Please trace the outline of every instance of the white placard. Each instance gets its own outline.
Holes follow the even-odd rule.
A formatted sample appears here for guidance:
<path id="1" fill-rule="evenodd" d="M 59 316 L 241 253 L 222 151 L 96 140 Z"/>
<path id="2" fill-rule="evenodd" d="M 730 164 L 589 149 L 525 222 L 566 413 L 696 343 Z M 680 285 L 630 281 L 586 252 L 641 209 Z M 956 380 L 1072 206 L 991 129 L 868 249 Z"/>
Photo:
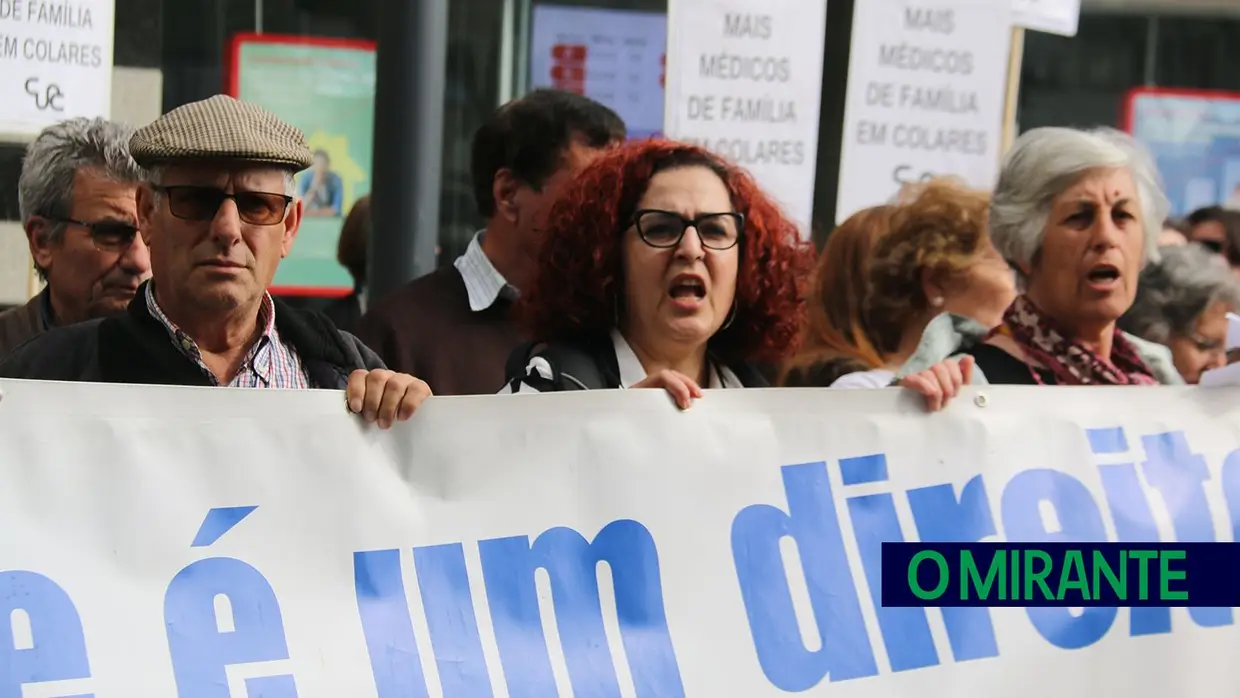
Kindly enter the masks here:
<path id="1" fill-rule="evenodd" d="M 33 136 L 50 124 L 72 117 L 107 117 L 110 113 L 113 59 L 115 0 L 0 0 L 0 134 Z"/>
<path id="2" fill-rule="evenodd" d="M 659 390 L 595 391 L 540 395 L 431 398 L 411 421 L 381 433 L 347 414 L 339 392 L 0 382 L 0 695 L 162 698 L 461 698 L 474 696 L 692 698 L 1149 698 L 1225 696 L 1240 682 L 1235 611 L 1228 608 L 896 608 L 881 604 L 882 541 L 1232 541 L 1240 518 L 1240 389 L 992 387 L 966 391 L 942 412 L 927 416 L 921 400 L 901 390 L 713 390 L 683 413 Z"/>
<path id="3" fill-rule="evenodd" d="M 978 188 L 992 189 L 1000 160 L 1006 82 L 1011 40 L 1011 16 L 1009 4 L 992 0 L 858 0 L 855 4 L 836 216 L 837 223 L 863 208 L 886 203 L 904 186 L 938 175 L 953 175 Z"/>
<path id="4" fill-rule="evenodd" d="M 1013 0 L 1013 21 L 1015 25 L 1028 29 L 1072 37 L 1076 35 L 1078 30 L 1081 0 Z"/>
<path id="5" fill-rule="evenodd" d="M 807 236 L 810 231 L 814 189 L 827 0 L 671 0 L 669 4 L 665 133 L 671 138 L 698 143 L 748 168 L 767 193 L 779 202 Z"/>

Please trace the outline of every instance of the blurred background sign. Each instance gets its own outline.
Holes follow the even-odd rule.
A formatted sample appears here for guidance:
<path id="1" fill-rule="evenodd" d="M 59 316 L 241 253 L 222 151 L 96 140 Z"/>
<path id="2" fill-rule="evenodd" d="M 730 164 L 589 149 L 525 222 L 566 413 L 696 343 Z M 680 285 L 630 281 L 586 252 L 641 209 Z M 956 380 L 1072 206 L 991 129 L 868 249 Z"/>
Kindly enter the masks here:
<path id="1" fill-rule="evenodd" d="M 667 18 L 666 13 L 535 4 L 532 14 L 530 42 L 530 87 L 560 89 L 587 96 L 610 107 L 626 122 L 630 138 L 645 138 L 662 134 L 664 108 L 663 77 L 667 36 Z"/>
<path id="2" fill-rule="evenodd" d="M 262 106 L 303 131 L 315 156 L 315 166 L 297 176 L 297 192 L 304 202 L 304 218 L 291 253 L 280 265 L 271 290 L 275 294 L 326 297 L 349 295 L 355 286 L 351 275 L 336 260 L 337 245 L 344 217 L 357 199 L 370 192 L 375 88 L 375 49 L 373 41 L 264 34 L 240 34 L 233 37 L 227 74 L 230 95 Z"/>
<path id="3" fill-rule="evenodd" d="M 1138 88 L 1130 92 L 1126 100 L 1125 128 L 1149 148 L 1155 159 L 1172 205 L 1172 216 L 1180 217 L 1202 207 L 1220 204 L 1240 210 L 1240 92 L 1153 88 Z"/>
<path id="4" fill-rule="evenodd" d="M 111 112 L 115 0 L 80 0 L 70 3 L 23 0 L 0 0 L 0 134 L 21 139 L 32 138 L 48 125 L 74 117 L 108 117 Z"/>

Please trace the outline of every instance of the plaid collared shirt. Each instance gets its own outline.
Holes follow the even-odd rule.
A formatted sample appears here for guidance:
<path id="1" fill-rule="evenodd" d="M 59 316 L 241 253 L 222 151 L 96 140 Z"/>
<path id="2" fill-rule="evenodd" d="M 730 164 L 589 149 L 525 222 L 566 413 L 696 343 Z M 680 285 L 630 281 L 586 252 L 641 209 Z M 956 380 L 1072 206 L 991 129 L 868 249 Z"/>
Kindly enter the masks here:
<path id="1" fill-rule="evenodd" d="M 296 389 L 307 389 L 311 387 L 308 375 L 299 356 L 293 348 L 281 341 L 276 328 L 274 302 L 269 294 L 265 294 L 258 318 L 258 325 L 265 328 L 262 335 L 246 355 L 240 369 L 226 387 Z M 181 330 L 165 315 L 156 302 L 153 282 L 147 284 L 145 298 L 148 310 L 164 326 L 173 342 L 182 353 L 199 367 L 214 385 L 221 385 L 218 380 L 202 359 L 201 351 L 194 340 Z"/>

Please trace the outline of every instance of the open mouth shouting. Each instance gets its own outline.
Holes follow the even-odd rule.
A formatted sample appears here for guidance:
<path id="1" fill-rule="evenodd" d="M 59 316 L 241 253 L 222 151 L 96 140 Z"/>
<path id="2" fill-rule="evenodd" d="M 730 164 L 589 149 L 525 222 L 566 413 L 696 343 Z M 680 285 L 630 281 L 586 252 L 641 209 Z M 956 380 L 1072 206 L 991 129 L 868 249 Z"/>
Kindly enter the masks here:
<path id="1" fill-rule="evenodd" d="M 1087 286 L 1092 290 L 1099 292 L 1108 292 L 1118 288 L 1121 277 L 1120 269 L 1113 264 L 1101 263 L 1090 268 L 1086 276 Z"/>
<path id="2" fill-rule="evenodd" d="M 707 292 L 707 286 L 704 278 L 695 274 L 679 274 L 672 279 L 668 287 L 668 294 L 677 309 L 689 311 L 696 310 L 705 300 Z"/>

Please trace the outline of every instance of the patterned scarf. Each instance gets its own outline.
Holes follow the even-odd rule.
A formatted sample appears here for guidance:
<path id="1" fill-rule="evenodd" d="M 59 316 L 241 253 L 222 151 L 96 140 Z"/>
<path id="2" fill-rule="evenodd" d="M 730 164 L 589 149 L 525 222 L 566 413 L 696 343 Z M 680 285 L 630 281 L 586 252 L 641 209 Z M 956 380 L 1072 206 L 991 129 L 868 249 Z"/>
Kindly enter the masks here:
<path id="1" fill-rule="evenodd" d="M 1006 311 L 1002 324 L 990 332 L 990 337 L 999 334 L 1009 337 L 1024 351 L 1026 357 L 1039 363 L 1052 373 L 1056 385 L 1157 385 L 1158 381 L 1132 344 L 1116 328 L 1113 340 L 1110 364 L 1093 351 L 1071 339 L 1025 295 L 1020 295 Z M 1031 365 L 1030 370 L 1038 385 L 1045 384 L 1039 373 Z"/>

